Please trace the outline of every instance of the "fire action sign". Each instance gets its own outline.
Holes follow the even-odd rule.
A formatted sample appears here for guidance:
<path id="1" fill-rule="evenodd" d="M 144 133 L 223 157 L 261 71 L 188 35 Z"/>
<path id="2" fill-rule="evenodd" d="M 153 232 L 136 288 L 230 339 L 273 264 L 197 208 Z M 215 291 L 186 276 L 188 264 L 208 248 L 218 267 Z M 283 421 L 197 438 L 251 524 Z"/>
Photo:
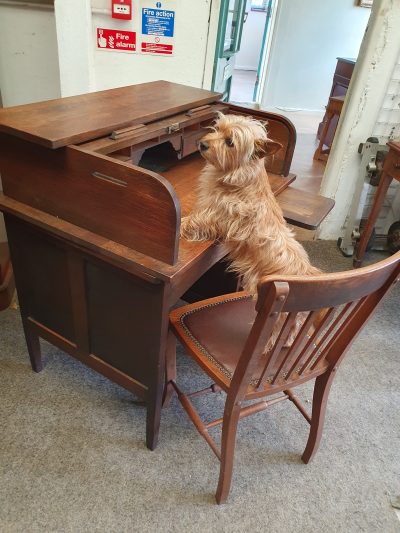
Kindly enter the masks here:
<path id="1" fill-rule="evenodd" d="M 172 55 L 173 51 L 175 11 L 172 11 L 158 8 L 142 8 L 142 35 L 141 52 L 145 54 L 168 55 Z M 161 4 L 159 1 L 156 5 Z"/>
<path id="2" fill-rule="evenodd" d="M 175 12 L 166 10 L 143 8 L 142 11 L 142 34 L 163 36 L 164 37 L 173 37 L 174 31 L 174 24 Z"/>
<path id="3" fill-rule="evenodd" d="M 97 49 L 112 50 L 128 52 L 136 52 L 136 32 L 117 30 L 113 29 L 97 28 Z"/>

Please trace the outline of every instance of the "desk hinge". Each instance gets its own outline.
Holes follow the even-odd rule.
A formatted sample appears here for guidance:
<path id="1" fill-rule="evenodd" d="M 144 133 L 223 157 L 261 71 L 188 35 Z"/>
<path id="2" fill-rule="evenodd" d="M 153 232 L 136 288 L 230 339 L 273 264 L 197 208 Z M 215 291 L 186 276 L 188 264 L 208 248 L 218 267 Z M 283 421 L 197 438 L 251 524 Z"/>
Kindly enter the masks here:
<path id="1" fill-rule="evenodd" d="M 179 123 L 173 123 L 167 127 L 167 133 L 170 134 L 179 131 L 181 128 Z"/>

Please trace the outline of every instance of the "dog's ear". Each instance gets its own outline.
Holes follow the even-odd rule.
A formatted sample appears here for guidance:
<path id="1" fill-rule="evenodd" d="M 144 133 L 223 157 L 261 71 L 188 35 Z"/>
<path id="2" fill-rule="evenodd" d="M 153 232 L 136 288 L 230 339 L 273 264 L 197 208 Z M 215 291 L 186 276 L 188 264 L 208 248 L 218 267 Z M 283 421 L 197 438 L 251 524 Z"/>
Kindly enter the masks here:
<path id="1" fill-rule="evenodd" d="M 256 140 L 255 145 L 255 149 L 254 153 L 256 157 L 261 158 L 273 155 L 283 148 L 281 144 L 275 141 L 262 139 L 263 140 Z"/>
<path id="2" fill-rule="evenodd" d="M 215 126 L 219 121 L 225 117 L 225 114 L 220 111 L 217 111 L 213 122 L 212 126 Z"/>

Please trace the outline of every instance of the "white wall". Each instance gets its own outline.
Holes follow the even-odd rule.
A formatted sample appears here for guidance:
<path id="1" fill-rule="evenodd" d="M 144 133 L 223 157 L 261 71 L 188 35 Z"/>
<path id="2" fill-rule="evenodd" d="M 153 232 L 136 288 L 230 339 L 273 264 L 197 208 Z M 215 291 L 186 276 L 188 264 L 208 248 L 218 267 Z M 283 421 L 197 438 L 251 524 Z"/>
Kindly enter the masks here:
<path id="1" fill-rule="evenodd" d="M 3 106 L 7 107 L 60 97 L 60 87 L 58 63 L 57 41 L 54 14 L 52 9 L 17 6 L 0 5 L 0 88 Z M 5 241 L 6 236 L 2 214 L 0 217 L 0 242 Z M 0 181 L 0 191 L 2 190 Z"/>
<path id="2" fill-rule="evenodd" d="M 20 6 L 15 7 L 0 4 L 0 88 L 4 107 L 60 97 L 57 43 L 54 15 L 53 9 L 39 9 Z"/>
<path id="3" fill-rule="evenodd" d="M 312 110 L 323 110 L 329 95 L 337 57 L 345 57 L 356 58 L 366 27 L 371 10 L 355 6 L 355 0 L 279 0 L 278 12 L 262 101 L 262 107 L 275 107 Z"/>
<path id="4" fill-rule="evenodd" d="M 236 56 L 235 69 L 251 70 L 257 70 L 261 49 L 266 17 L 266 12 L 256 11 L 251 11 L 249 4 L 247 7 L 248 12 L 248 16 L 243 28 L 243 31 L 240 50 Z"/>
<path id="5" fill-rule="evenodd" d="M 162 9 L 175 11 L 175 22 L 173 42 L 174 50 L 172 56 L 149 56 L 140 53 L 142 8 L 154 6 L 147 0 L 134 0 L 133 5 L 133 19 L 128 21 L 111 19 L 110 0 L 69 0 L 68 3 L 62 0 L 56 0 L 55 4 L 58 40 L 60 52 L 61 91 L 64 96 L 134 84 L 161 79 L 198 87 L 202 87 L 207 53 L 207 45 L 211 0 L 163 0 Z M 97 48 L 96 35 L 97 28 L 116 29 L 136 32 L 138 49 L 135 53 L 115 50 L 103 50 Z M 83 51 L 79 57 L 79 68 L 76 60 L 79 47 Z M 74 19 L 79 20 L 80 24 L 73 24 Z"/>
<path id="6" fill-rule="evenodd" d="M 98 90 L 161 79 L 198 87 L 202 86 L 206 53 L 208 26 L 211 0 L 166 0 L 162 2 L 162 9 L 175 11 L 174 46 L 174 55 L 165 57 L 144 55 L 139 52 L 134 53 L 94 50 L 94 62 L 96 89 Z M 137 32 L 138 41 L 140 45 L 139 35 L 141 31 L 141 9 L 145 7 L 152 7 L 153 3 L 147 1 L 137 0 L 133 2 L 133 21 L 118 21 L 111 19 L 108 14 L 93 13 L 93 35 L 97 27 L 128 29 Z M 97 8 L 104 8 L 109 7 L 109 0 L 92 0 L 92 7 Z M 96 40 L 93 36 L 93 47 Z"/>

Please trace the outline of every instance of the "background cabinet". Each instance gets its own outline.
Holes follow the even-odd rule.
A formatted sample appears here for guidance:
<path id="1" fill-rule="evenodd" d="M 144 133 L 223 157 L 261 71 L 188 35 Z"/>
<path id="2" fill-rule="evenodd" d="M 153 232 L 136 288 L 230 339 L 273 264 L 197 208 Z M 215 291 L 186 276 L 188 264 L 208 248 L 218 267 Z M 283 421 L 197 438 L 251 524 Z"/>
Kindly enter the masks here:
<path id="1" fill-rule="evenodd" d="M 331 91 L 327 100 L 328 103 L 330 97 L 335 96 L 342 96 L 346 94 L 350 83 L 351 76 L 352 76 L 356 60 L 349 58 L 337 58 L 337 63 L 333 78 Z M 324 145 L 330 148 L 332 143 L 339 117 L 337 116 L 332 119 L 324 143 Z M 322 121 L 319 125 L 317 135 L 318 139 L 319 138 L 326 120 L 328 119 L 326 113 Z"/>

